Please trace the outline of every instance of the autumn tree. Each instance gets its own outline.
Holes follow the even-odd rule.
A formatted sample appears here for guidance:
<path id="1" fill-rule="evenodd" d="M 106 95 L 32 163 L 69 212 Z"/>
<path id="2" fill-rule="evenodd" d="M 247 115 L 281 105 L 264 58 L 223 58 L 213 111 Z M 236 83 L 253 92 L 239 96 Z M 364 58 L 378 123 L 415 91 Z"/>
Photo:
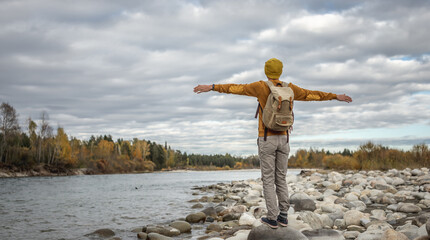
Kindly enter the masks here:
<path id="1" fill-rule="evenodd" d="M 63 128 L 59 127 L 58 126 L 57 133 L 57 134 L 55 138 L 55 148 L 54 152 L 55 156 L 54 159 L 55 163 L 59 163 L 64 164 L 70 166 L 75 166 L 76 162 L 76 158 L 72 158 L 72 149 L 69 142 L 67 134 L 65 133 Z"/>
<path id="2" fill-rule="evenodd" d="M 8 152 L 13 144 L 13 139 L 19 132 L 20 128 L 18 122 L 16 110 L 12 106 L 7 103 L 2 103 L 0 107 L 0 162 L 8 163 Z"/>

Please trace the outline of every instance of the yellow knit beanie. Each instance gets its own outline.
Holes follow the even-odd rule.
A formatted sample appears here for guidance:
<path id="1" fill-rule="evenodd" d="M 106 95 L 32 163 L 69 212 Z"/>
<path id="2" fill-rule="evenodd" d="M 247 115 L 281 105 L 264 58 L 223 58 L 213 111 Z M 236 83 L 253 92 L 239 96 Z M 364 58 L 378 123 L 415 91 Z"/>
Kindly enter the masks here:
<path id="1" fill-rule="evenodd" d="M 265 62 L 265 73 L 268 78 L 275 79 L 279 79 L 282 73 L 283 65 L 281 61 L 275 58 L 272 58 Z"/>

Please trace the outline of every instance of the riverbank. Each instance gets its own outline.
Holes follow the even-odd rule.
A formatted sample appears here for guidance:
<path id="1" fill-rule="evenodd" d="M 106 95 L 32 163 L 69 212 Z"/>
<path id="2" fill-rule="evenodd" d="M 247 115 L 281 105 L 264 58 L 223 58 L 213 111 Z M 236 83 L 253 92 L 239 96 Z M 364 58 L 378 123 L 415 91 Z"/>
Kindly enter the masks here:
<path id="1" fill-rule="evenodd" d="M 137 234 L 136 239 L 204 239 L 215 240 L 226 239 L 230 240 L 283 239 L 324 239 L 393 240 L 400 239 L 405 240 L 409 239 L 422 240 L 430 238 L 430 174 L 428 168 L 399 170 L 393 169 L 385 172 L 377 171 L 362 171 L 358 172 L 348 171 L 341 173 L 337 172 L 305 171 L 298 175 L 288 175 L 287 180 L 289 186 L 291 205 L 288 218 L 290 226 L 286 228 L 280 227 L 274 230 L 260 223 L 259 219 L 267 213 L 262 192 L 262 184 L 261 180 L 234 181 L 228 184 L 224 183 L 194 188 L 193 196 L 202 195 L 191 201 L 190 214 L 181 219 L 174 219 L 165 225 L 148 225 L 132 230 Z"/>
<path id="2" fill-rule="evenodd" d="M 90 175 L 95 174 L 93 170 L 86 168 L 69 169 L 60 167 L 53 167 L 45 165 L 40 165 L 31 170 L 27 170 L 23 171 L 16 168 L 0 168 L 0 178 L 26 177 L 30 177 L 53 176 L 61 176 L 82 175 Z"/>
<path id="3" fill-rule="evenodd" d="M 4 168 L 0 168 L 0 178 L 26 177 L 39 177 L 48 176 L 52 177 L 57 176 L 62 176 L 85 175 L 93 175 L 116 174 L 133 174 L 146 173 L 169 172 L 179 172 L 202 171 L 246 171 L 251 170 L 260 171 L 260 168 L 245 168 L 237 169 L 233 168 L 227 169 L 216 169 L 198 168 L 176 169 L 165 169 L 158 171 L 139 171 L 120 173 L 98 173 L 93 170 L 88 168 L 84 168 L 68 169 L 64 168 L 48 167 L 41 165 L 31 170 L 21 171 L 14 169 Z M 326 172 L 329 170 L 317 169 L 289 168 L 289 171 L 301 170 L 308 171 L 313 171 L 317 170 L 321 172 Z"/>
<path id="4" fill-rule="evenodd" d="M 97 172 L 92 169 L 88 168 L 82 168 L 70 169 L 58 167 L 50 167 L 45 165 L 41 165 L 33 169 L 24 171 L 16 169 L 6 168 L 0 168 L 0 178 L 26 177 L 60 176 L 86 175 L 92 175 L 115 174 L 133 174 L 146 173 L 169 172 L 179 172 L 202 171 L 229 171 L 233 170 L 236 171 L 241 170 L 245 171 L 250 170 L 260 170 L 259 168 L 247 169 L 233 169 L 235 168 L 227 169 L 216 169 L 198 168 L 176 169 L 163 169 L 159 171 L 142 171 L 110 173 L 101 173 Z"/>

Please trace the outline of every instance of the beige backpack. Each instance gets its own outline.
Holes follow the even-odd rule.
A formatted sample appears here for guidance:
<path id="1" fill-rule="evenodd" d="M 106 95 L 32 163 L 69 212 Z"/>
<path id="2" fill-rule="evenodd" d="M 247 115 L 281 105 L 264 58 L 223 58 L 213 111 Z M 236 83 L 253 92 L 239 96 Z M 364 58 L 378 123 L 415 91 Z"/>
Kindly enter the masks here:
<path id="1" fill-rule="evenodd" d="M 262 120 L 265 127 L 274 131 L 286 131 L 290 129 L 293 124 L 294 120 L 293 107 L 294 93 L 292 89 L 284 82 L 282 82 L 282 86 L 275 86 L 271 81 L 267 81 L 266 83 L 270 89 L 271 92 L 268 97 L 264 109 L 262 109 Z M 265 137 L 267 133 L 267 130 L 265 130 Z"/>

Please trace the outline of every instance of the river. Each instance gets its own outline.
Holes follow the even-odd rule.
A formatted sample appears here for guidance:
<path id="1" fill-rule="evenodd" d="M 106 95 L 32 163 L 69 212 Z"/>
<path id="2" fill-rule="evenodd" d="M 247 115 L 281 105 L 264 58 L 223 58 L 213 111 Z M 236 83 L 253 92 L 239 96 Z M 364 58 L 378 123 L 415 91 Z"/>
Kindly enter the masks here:
<path id="1" fill-rule="evenodd" d="M 202 171 L 162 172 L 139 174 L 88 175 L 78 176 L 48 177 L 0 178 L 0 239 L 89 239 L 83 235 L 102 228 L 110 228 L 122 239 L 137 239 L 136 234 L 132 233 L 132 229 L 150 224 L 164 224 L 184 217 L 190 213 L 195 212 L 189 200 L 201 197 L 192 195 L 194 186 L 204 186 L 222 182 L 230 182 L 236 180 L 256 179 L 260 177 L 260 170 L 236 170 L 231 171 Z M 300 170 L 290 170 L 288 174 L 298 174 Z M 194 239 L 190 234 L 185 238 Z"/>

